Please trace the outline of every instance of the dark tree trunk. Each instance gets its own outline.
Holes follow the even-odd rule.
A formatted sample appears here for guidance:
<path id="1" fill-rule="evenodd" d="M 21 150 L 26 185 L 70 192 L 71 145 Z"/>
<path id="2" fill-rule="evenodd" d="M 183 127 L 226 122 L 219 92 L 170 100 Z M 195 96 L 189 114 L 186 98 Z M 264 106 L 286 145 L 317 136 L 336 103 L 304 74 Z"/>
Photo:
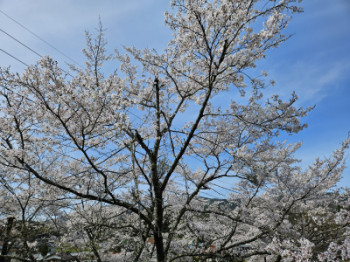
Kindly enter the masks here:
<path id="1" fill-rule="evenodd" d="M 87 234 L 90 241 L 90 245 L 92 249 L 93 253 L 95 256 L 97 260 L 97 262 L 102 262 L 101 258 L 95 244 L 95 240 L 92 232 L 89 228 L 85 228 L 85 230 Z"/>
<path id="2" fill-rule="evenodd" d="M 276 262 L 278 262 L 282 261 L 282 256 L 280 255 L 279 254 L 276 260 Z"/>
<path id="3" fill-rule="evenodd" d="M 3 246 L 1 251 L 1 255 L 4 256 L 8 255 L 10 247 L 9 244 L 10 240 L 10 236 L 12 229 L 15 217 L 9 217 L 7 220 L 6 229 L 3 244 Z M 0 257 L 0 262 L 8 262 L 11 260 L 9 259 L 4 257 Z"/>
<path id="4" fill-rule="evenodd" d="M 157 262 L 165 262 L 165 257 L 166 259 L 165 253 L 163 239 L 162 231 L 163 229 L 163 210 L 162 195 L 159 191 L 155 196 L 156 198 L 156 204 L 155 213 L 156 217 L 155 218 L 155 222 L 154 237 L 157 255 Z"/>
<path id="5" fill-rule="evenodd" d="M 166 257 L 165 252 L 162 233 L 163 231 L 163 195 L 157 167 L 157 159 L 155 158 L 150 161 L 154 162 L 152 164 L 152 181 L 154 189 L 154 198 L 155 196 L 154 202 L 155 200 L 154 207 L 155 205 L 154 218 L 155 222 L 154 229 L 154 239 L 156 248 L 157 258 L 157 262 L 165 262 Z"/>

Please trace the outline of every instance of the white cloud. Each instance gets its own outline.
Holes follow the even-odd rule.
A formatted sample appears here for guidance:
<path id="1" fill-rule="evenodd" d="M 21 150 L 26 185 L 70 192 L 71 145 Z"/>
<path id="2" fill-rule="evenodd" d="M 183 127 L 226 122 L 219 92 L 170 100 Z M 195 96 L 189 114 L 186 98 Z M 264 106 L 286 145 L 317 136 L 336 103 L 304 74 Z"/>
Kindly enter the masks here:
<path id="1" fill-rule="evenodd" d="M 315 103 L 319 102 L 326 97 L 329 93 L 334 91 L 334 89 L 338 87 L 338 83 L 346 77 L 350 69 L 350 62 L 342 62 L 318 63 L 319 61 L 314 62 L 306 61 L 301 61 L 288 67 L 288 73 L 274 75 L 277 82 L 277 86 L 281 87 L 280 91 L 284 94 L 294 91 L 299 95 L 300 99 L 299 103 L 303 104 L 309 102 Z"/>

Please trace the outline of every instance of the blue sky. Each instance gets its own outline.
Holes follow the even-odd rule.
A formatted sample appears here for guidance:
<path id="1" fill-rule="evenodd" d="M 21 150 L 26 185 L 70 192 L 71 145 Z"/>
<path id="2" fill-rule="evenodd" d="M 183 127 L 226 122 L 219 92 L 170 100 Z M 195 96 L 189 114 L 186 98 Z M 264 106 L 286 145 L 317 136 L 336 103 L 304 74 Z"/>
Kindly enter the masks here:
<path id="1" fill-rule="evenodd" d="M 291 141 L 302 141 L 303 145 L 297 155 L 305 165 L 312 162 L 316 156 L 325 157 L 331 154 L 347 136 L 350 127 L 350 0 L 308 0 L 303 3 L 304 13 L 294 16 L 287 31 L 295 35 L 278 48 L 270 51 L 266 59 L 258 63 L 258 69 L 267 71 L 270 77 L 276 81 L 276 86 L 267 92 L 280 94 L 286 98 L 294 89 L 300 98 L 298 105 L 306 107 L 316 105 L 315 109 L 303 120 L 309 124 L 309 128 L 287 139 Z M 71 58 L 83 65 L 84 59 L 81 50 L 85 46 L 84 30 L 93 32 L 97 25 L 99 16 L 101 17 L 111 49 L 134 45 L 140 48 L 148 47 L 160 50 L 165 47 L 171 36 L 163 21 L 163 12 L 169 8 L 168 0 L 103 0 L 99 1 L 87 0 L 0 0 L 0 10 L 21 23 Z M 42 55 L 51 55 L 64 66 L 69 60 L 0 13 L 0 29 L 12 35 Z M 28 64 L 34 63 L 39 57 L 0 31 L 0 48 L 10 53 Z M 0 51 L 0 66 L 11 66 L 14 71 L 22 71 L 24 66 Z M 346 168 L 339 186 L 350 186 L 350 168 Z M 350 154 L 348 154 L 348 161 L 350 167 Z"/>

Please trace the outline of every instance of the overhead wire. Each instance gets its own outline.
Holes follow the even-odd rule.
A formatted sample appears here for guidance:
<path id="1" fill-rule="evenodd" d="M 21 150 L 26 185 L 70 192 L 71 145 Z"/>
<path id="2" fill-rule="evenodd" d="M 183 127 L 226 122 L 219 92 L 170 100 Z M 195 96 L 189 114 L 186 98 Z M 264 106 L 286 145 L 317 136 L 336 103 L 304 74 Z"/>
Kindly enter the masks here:
<path id="1" fill-rule="evenodd" d="M 43 57 L 43 56 L 27 45 L 2 29 L 0 27 L 0 31 L 2 32 L 26 48 L 41 58 Z M 0 51 L 1 51 L 14 59 L 27 66 L 28 67 L 29 65 L 13 55 L 6 51 L 2 49 L 0 49 Z M 62 71 L 66 72 L 69 76 L 73 77 L 70 73 L 64 70 Z"/>
<path id="2" fill-rule="evenodd" d="M 0 48 L 0 51 L 11 57 L 24 65 L 28 67 L 29 65 L 13 55 L 4 50 Z"/>
<path id="3" fill-rule="evenodd" d="M 28 67 L 29 67 L 29 65 L 21 60 L 21 59 L 18 58 L 6 51 L 0 48 L 0 51 L 11 57 L 24 65 Z M 12 90 L 5 86 L 2 87 L 8 91 L 12 92 L 31 102 L 32 102 L 36 103 L 33 100 L 20 94 L 19 93 Z"/>
<path id="4" fill-rule="evenodd" d="M 1 13 L 8 18 L 14 22 L 28 32 L 44 43 L 49 46 L 53 49 L 78 66 L 81 67 L 81 66 L 78 62 L 71 58 L 67 55 L 54 46 L 50 43 L 41 37 L 25 26 L 16 20 L 6 13 L 4 11 L 0 10 L 0 14 Z"/>
<path id="5" fill-rule="evenodd" d="M 23 43 L 23 42 L 11 35 L 11 34 L 0 28 L 0 31 L 23 46 L 27 49 L 41 58 L 43 57 L 43 56 L 27 45 Z M 6 51 L 1 48 L 0 47 L 0 51 L 12 58 L 26 66 L 29 67 L 29 65 L 17 57 Z M 30 101 L 33 102 L 32 100 L 17 93 L 12 90 L 7 89 L 9 88 L 4 88 L 6 89 L 17 94 Z M 68 75 L 72 76 L 71 74 L 66 72 Z M 2 12 L 1 9 L 0 12 Z"/>
<path id="6" fill-rule="evenodd" d="M 27 45 L 25 44 L 21 41 L 16 38 L 7 32 L 0 28 L 0 31 L 7 35 L 9 37 L 17 42 L 29 50 L 35 54 L 40 57 L 41 57 L 43 56 L 31 48 Z"/>
<path id="7" fill-rule="evenodd" d="M 0 9 L 0 13 L 1 13 L 20 26 L 40 40 L 42 41 L 61 54 L 65 57 L 73 62 L 80 67 L 80 65 L 75 61 L 69 57 L 45 40 L 20 23 L 1 10 Z M 12 35 L 4 30 L 0 28 L 0 31 L 15 41 L 20 44 L 33 53 L 41 58 L 43 57 L 42 55 Z M 17 61 L 26 66 L 29 67 L 29 65 L 22 60 L 8 52 L 0 48 L 0 51 Z M 12 90 L 7 89 L 9 88 L 4 88 L 9 91 L 13 92 L 32 102 L 32 100 L 27 97 L 25 97 Z M 72 77 L 73 77 L 70 73 L 63 70 L 68 75 Z"/>
<path id="8" fill-rule="evenodd" d="M 9 37 L 17 42 L 26 48 L 30 51 L 35 54 L 41 58 L 44 57 L 39 53 L 37 52 L 33 49 L 9 33 L 4 30 L 0 28 L 0 32 L 1 32 L 5 34 Z M 17 58 L 4 50 L 1 49 L 1 51 L 18 61 L 27 66 L 28 66 L 28 64 Z M 64 70 L 63 71 L 68 75 L 72 77 L 73 77 L 70 73 Z M 0 10 L 0 12 L 8 16 L 8 15 L 4 13 L 4 12 Z M 55 49 L 57 48 L 52 47 L 56 50 L 59 51 L 59 50 Z M 41 39 L 42 40 L 45 42 L 46 42 L 45 40 Z M 12 21 L 13 19 L 9 17 Z M 77 64 L 78 66 L 80 65 L 78 64 Z M 61 51 L 60 53 L 62 53 Z"/>

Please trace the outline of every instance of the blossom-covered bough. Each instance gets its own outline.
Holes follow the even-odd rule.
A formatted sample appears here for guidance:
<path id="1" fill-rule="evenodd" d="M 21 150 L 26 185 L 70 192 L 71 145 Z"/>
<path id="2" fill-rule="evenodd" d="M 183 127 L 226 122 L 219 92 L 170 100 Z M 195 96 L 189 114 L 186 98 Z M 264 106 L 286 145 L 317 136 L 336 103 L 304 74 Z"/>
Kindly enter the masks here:
<path id="1" fill-rule="evenodd" d="M 43 182 L 39 181 L 29 172 L 19 172 L 15 169 L 10 169 L 3 166 L 0 175 L 0 235 L 1 243 L 0 262 L 8 262 L 5 258 L 11 254 L 15 248 L 17 254 L 21 254 L 24 262 L 24 257 L 33 260 L 36 249 L 38 246 L 34 244 L 34 237 L 46 232 L 45 225 L 47 215 L 44 215 L 53 203 L 58 204 L 57 196 L 54 196 L 53 202 L 46 194 L 50 191 Z M 12 253 L 13 259 L 20 259 L 21 257 L 14 258 Z"/>
<path id="2" fill-rule="evenodd" d="M 317 259 L 310 238 L 298 231 L 302 227 L 295 214 L 304 214 L 303 218 L 315 218 L 314 223 L 319 223 L 321 215 L 310 212 L 317 206 L 322 206 L 326 212 L 333 212 L 330 199 L 337 194 L 329 191 L 339 181 L 343 168 L 344 152 L 348 145 L 348 140 L 329 158 L 317 161 L 305 171 L 300 168 L 293 153 L 301 146 L 278 141 L 280 133 L 296 133 L 307 126 L 299 121 L 311 108 L 303 109 L 294 106 L 297 96 L 292 94 L 290 100 L 284 101 L 276 95 L 264 100 L 263 93 L 266 81 L 248 74 L 248 70 L 255 67 L 258 60 L 264 58 L 267 50 L 277 46 L 288 38 L 283 32 L 291 16 L 302 10 L 294 0 L 269 1 L 265 0 L 172 0 L 172 11 L 166 13 L 166 23 L 173 32 L 173 36 L 163 53 L 147 49 L 125 48 L 124 53 L 117 51 L 115 56 L 107 55 L 102 27 L 95 41 L 88 33 L 85 53 L 87 60 L 84 70 L 72 66 L 70 72 L 64 72 L 52 58 L 46 57 L 20 75 L 2 67 L 0 72 L 1 98 L 0 127 L 0 166 L 9 174 L 4 179 L 31 174 L 33 179 L 47 184 L 48 198 L 71 199 L 72 210 L 66 225 L 85 233 L 75 234 L 77 243 L 87 243 L 99 261 L 105 256 L 111 261 L 147 261 L 154 256 L 159 261 L 202 261 L 211 258 L 223 261 L 263 260 L 268 261 L 291 259 L 302 261 Z M 342 213 L 342 221 L 332 227 L 339 243 L 328 237 L 319 252 L 321 258 L 333 255 L 332 250 L 348 248 L 346 237 L 349 214 L 345 204 L 333 211 Z M 225 201 L 213 201 L 203 197 L 206 192 L 219 191 L 221 186 L 230 191 L 225 196 Z M 103 63 L 115 59 L 121 71 L 106 76 L 103 72 Z"/>

